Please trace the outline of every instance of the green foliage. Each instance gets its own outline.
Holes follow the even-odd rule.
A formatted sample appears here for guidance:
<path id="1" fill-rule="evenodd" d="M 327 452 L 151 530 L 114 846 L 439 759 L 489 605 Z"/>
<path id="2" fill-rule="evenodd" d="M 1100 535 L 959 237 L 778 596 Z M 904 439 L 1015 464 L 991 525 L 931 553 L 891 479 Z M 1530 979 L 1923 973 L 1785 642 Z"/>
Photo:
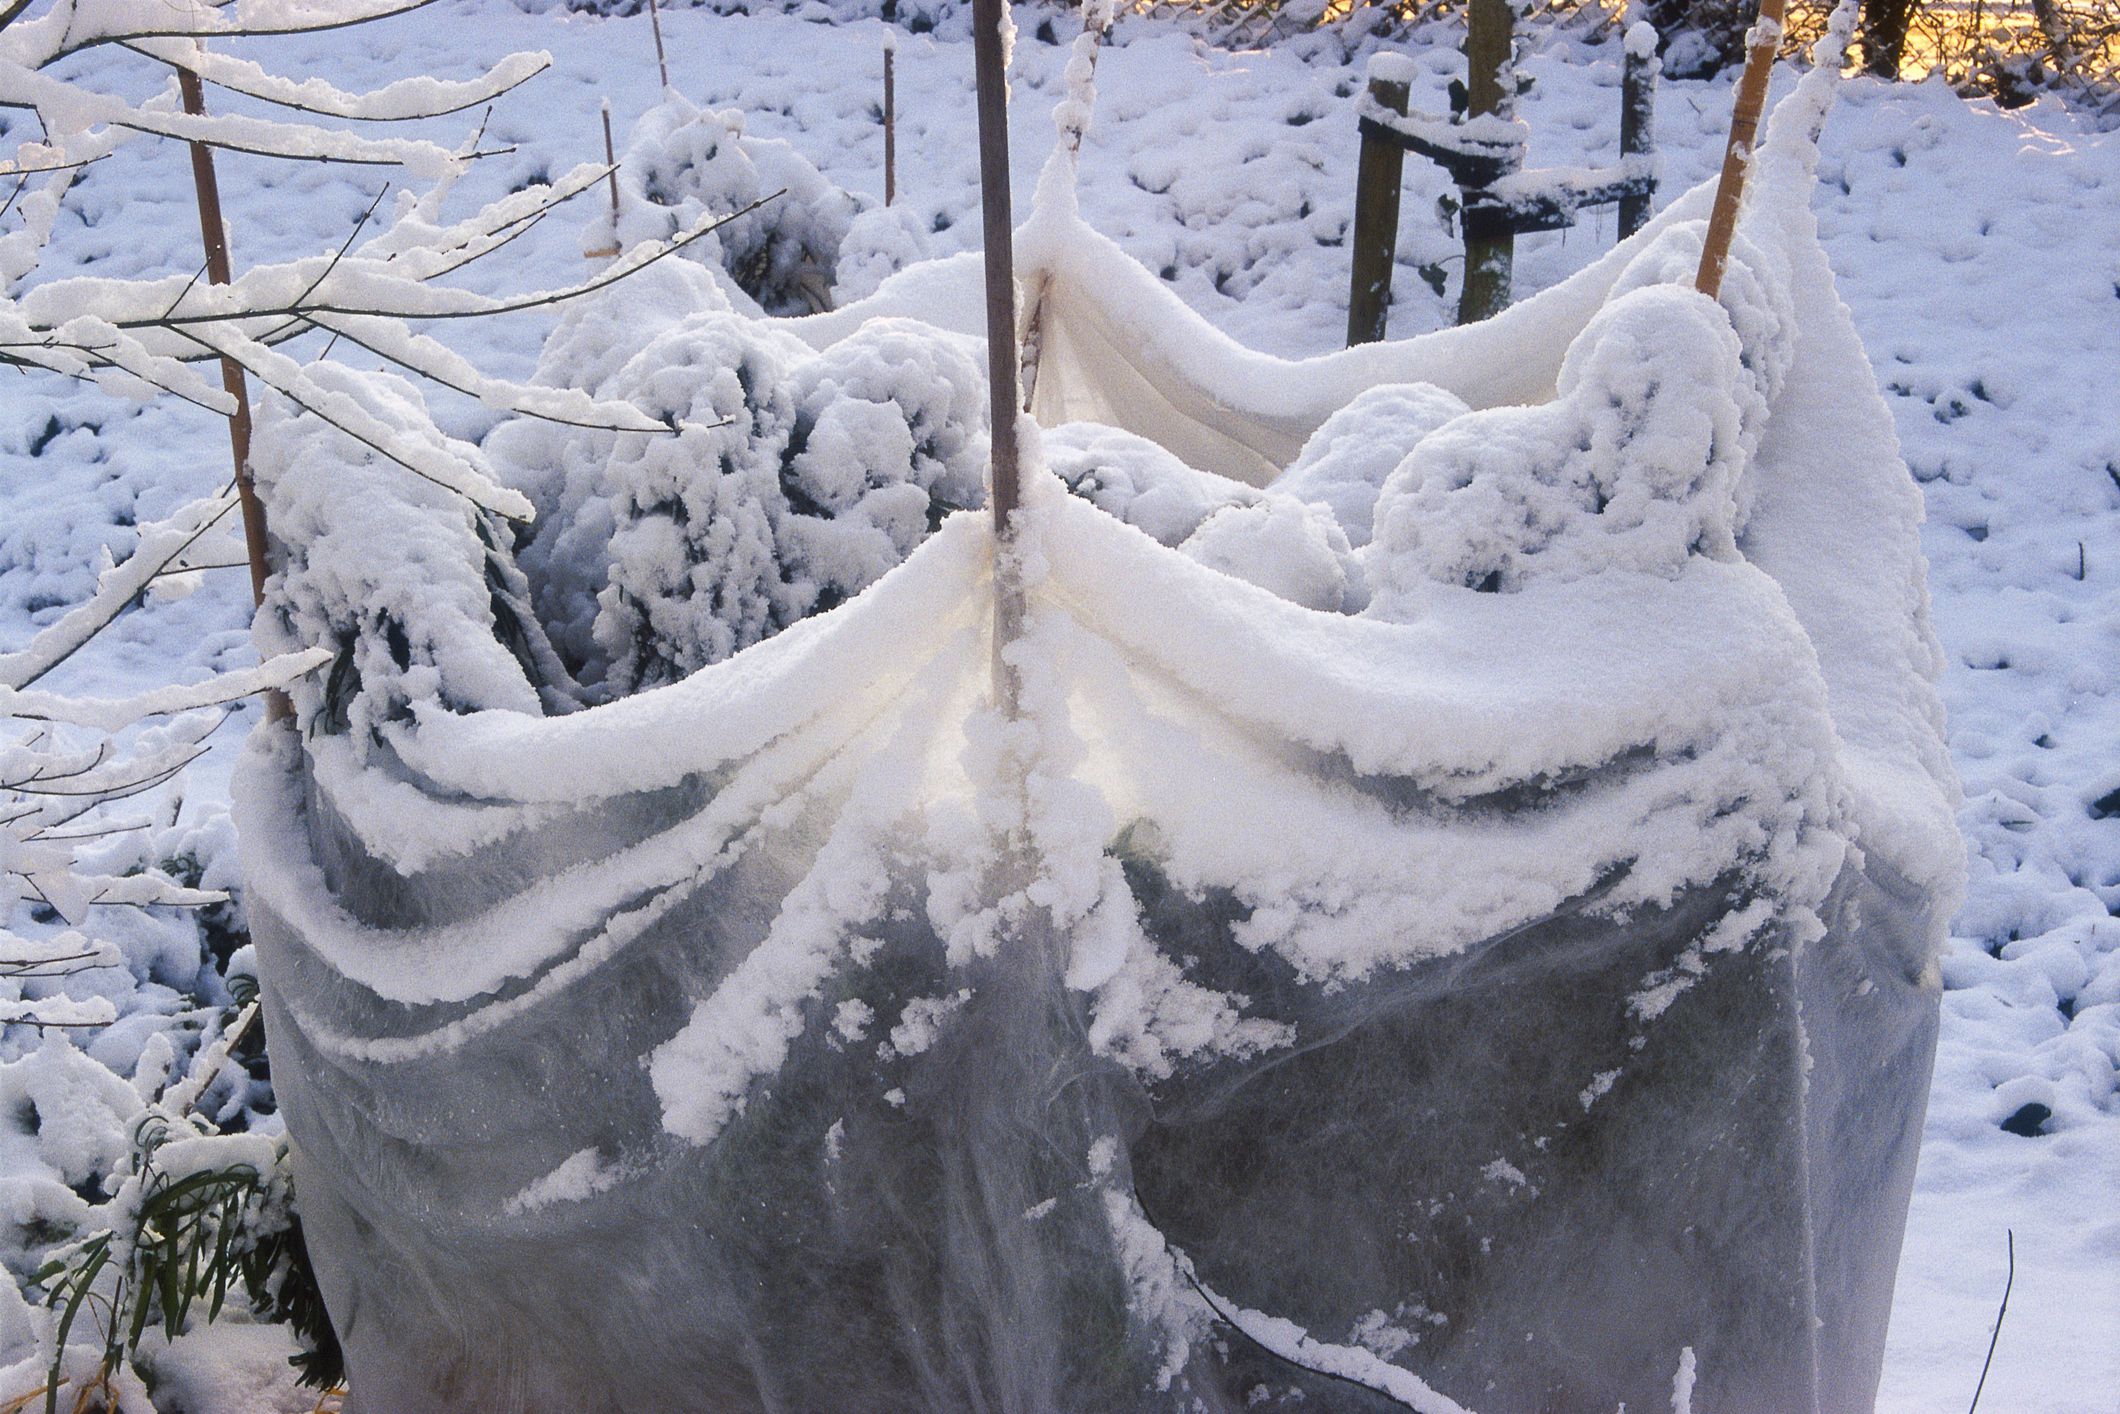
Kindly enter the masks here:
<path id="1" fill-rule="evenodd" d="M 75 1242 L 32 1276 L 59 1317 L 44 1411 L 57 1414 L 65 1351 L 83 1315 L 100 1325 L 103 1353 L 100 1380 L 133 1361 L 149 1329 L 175 1340 L 202 1302 L 207 1322 L 219 1316 L 231 1291 L 240 1290 L 253 1313 L 290 1325 L 303 1350 L 292 1358 L 304 1384 L 329 1388 L 343 1376 L 343 1358 L 323 1304 L 292 1207 L 283 1149 L 269 1173 L 243 1162 L 172 1176 L 156 1163 L 156 1151 L 172 1137 L 170 1122 L 157 1115 L 141 1126 L 135 1171 L 110 1206 L 119 1223 Z"/>

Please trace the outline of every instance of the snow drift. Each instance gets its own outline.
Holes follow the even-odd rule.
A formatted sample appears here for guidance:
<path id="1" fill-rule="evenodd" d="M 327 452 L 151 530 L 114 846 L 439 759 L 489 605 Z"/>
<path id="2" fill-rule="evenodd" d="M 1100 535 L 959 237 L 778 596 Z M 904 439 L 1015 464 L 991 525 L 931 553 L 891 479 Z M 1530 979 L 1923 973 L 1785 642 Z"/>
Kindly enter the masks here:
<path id="1" fill-rule="evenodd" d="M 1911 484 L 1805 206 L 1826 78 L 1779 111 L 1720 305 L 1688 291 L 1705 200 L 1695 193 L 1585 273 L 1481 326 L 1294 363 L 1235 347 L 1079 222 L 1056 182 L 1018 239 L 1046 460 L 999 571 L 1025 588 L 1013 714 L 989 700 L 995 544 L 960 480 L 976 427 L 974 266 L 915 265 L 846 310 L 747 322 L 703 285 L 693 310 L 605 331 L 597 389 L 699 430 L 499 438 L 544 519 L 521 547 L 497 519 L 412 487 L 295 415 L 261 428 L 259 461 L 283 560 L 260 631 L 270 647 L 331 646 L 343 666 L 255 739 L 238 788 L 251 912 L 305 1224 L 363 1410 L 1666 1408 L 1682 1368 L 1701 1408 L 1781 1414 L 1866 1408 L 1873 1397 L 1936 1027 L 1934 960 L 1960 879 Z M 305 515 L 336 477 L 357 480 L 362 525 Z M 386 386 L 377 416 L 416 415 Z"/>

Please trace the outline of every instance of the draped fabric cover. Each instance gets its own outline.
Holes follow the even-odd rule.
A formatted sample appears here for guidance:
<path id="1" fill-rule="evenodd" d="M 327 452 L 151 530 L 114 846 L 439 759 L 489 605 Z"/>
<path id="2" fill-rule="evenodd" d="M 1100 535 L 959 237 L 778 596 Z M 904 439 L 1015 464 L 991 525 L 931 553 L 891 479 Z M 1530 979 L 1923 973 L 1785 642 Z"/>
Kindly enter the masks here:
<path id="1" fill-rule="evenodd" d="M 1803 203 L 1815 136 L 1800 111 L 1766 155 L 1741 245 L 1781 308 L 1786 364 L 1746 441 L 1740 533 L 1660 573 L 1620 566 L 1483 593 L 1444 587 L 1398 618 L 1320 614 L 1214 572 L 1034 476 L 1020 538 L 998 569 L 1025 597 L 1013 712 L 991 703 L 994 546 L 983 516 L 960 514 L 865 594 L 673 684 L 566 716 L 422 709 L 369 742 L 281 725 L 259 731 L 238 788 L 276 1081 L 297 1151 L 300 1210 L 362 1410 L 1552 1410 L 1669 1409 L 1683 1368 L 1698 1408 L 1729 1414 L 1859 1410 L 1873 1400 L 1938 1017 L 1933 956 L 1959 885 L 1911 483 Z M 1027 322 L 1038 322 L 1037 418 L 1124 426 L 1201 467 L 1261 484 L 1364 387 L 1424 380 L 1486 409 L 1554 400 L 1566 350 L 1620 290 L 1680 264 L 1698 193 L 1589 270 L 1483 326 L 1291 364 L 1235 348 L 1110 246 L 1046 203 L 1021 236 Z M 961 262 L 909 270 L 860 307 L 782 324 L 820 347 L 881 313 L 976 328 Z"/>

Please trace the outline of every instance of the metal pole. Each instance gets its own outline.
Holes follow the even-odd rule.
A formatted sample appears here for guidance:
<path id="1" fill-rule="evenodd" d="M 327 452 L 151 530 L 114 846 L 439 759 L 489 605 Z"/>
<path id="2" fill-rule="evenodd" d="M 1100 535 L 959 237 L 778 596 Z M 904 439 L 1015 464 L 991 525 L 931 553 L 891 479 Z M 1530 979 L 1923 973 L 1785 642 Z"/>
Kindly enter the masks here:
<path id="1" fill-rule="evenodd" d="M 1713 298 L 1718 295 L 1740 207 L 1759 122 L 1762 116 L 1773 62 L 1780 40 L 1786 0 L 1760 0 L 1758 19 L 1751 32 L 1752 41 L 1737 92 L 1725 157 L 1696 280 L 1697 289 Z"/>
<path id="2" fill-rule="evenodd" d="M 220 360 L 224 388 L 234 400 L 235 408 L 228 420 L 231 451 L 255 607 L 263 604 L 268 567 L 268 544 L 265 512 L 255 490 L 248 463 L 251 443 L 252 419 L 243 369 L 235 360 L 224 355 Z M 206 143 L 194 141 L 189 146 L 209 282 L 214 285 L 228 285 L 233 276 L 212 151 Z M 183 110 L 192 117 L 205 115 L 203 87 L 196 73 L 179 67 L 177 73 Z M 279 720 L 291 714 L 286 696 L 277 690 L 267 696 L 267 721 Z"/>
<path id="3" fill-rule="evenodd" d="M 1351 245 L 1351 272 L 1347 332 L 1347 346 L 1382 340 L 1386 334 L 1401 197 L 1404 155 L 1397 145 L 1365 129 L 1361 139 Z M 1408 107 L 1409 84 L 1402 79 L 1388 79 L 1372 73 L 1368 79 L 1369 96 L 1384 109 L 1403 115 Z"/>
<path id="4" fill-rule="evenodd" d="M 997 704 L 1013 715 L 1017 697 L 1015 675 L 1002 660 L 1003 649 L 1020 634 L 1023 614 L 1022 589 L 1007 551 L 1020 498 L 1016 419 L 1018 415 L 1016 321 L 1003 23 L 1006 17 L 1005 0 L 974 0 L 976 99 L 982 202 L 992 461 L 991 508 L 997 544 L 993 672 Z"/>

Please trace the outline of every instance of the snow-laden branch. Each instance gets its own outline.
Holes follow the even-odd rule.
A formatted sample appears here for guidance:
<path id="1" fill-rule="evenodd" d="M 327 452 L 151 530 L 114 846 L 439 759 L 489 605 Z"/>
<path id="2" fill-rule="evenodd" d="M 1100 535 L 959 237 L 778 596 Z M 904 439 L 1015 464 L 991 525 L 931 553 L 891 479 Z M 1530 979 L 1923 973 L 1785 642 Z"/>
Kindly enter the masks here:
<path id="1" fill-rule="evenodd" d="M 66 723 L 113 733 L 150 717 L 175 714 L 228 704 L 265 691 L 281 689 L 330 660 L 330 649 L 314 648 L 277 656 L 251 669 L 222 673 L 197 684 L 170 684 L 122 699 L 76 698 L 0 686 L 0 717 Z"/>
<path id="2" fill-rule="evenodd" d="M 393 463 L 509 520 L 527 521 L 535 517 L 534 507 L 522 493 L 494 482 L 482 470 L 443 441 L 411 435 L 371 413 L 354 398 L 320 383 L 298 361 L 225 327 L 206 326 L 187 331 L 205 350 L 234 362 L 297 407 L 318 416 Z"/>
<path id="3" fill-rule="evenodd" d="M 100 130 L 110 128 L 203 144 L 222 149 L 294 160 L 401 167 L 428 181 L 444 179 L 457 173 L 466 156 L 420 139 L 369 137 L 307 123 L 232 114 L 188 114 L 178 109 L 173 95 L 166 92 L 143 104 L 83 87 L 79 83 L 37 71 L 0 55 L 0 104 L 34 109 L 48 132 L 45 146 L 56 147 L 69 163 L 85 155 L 73 149 L 73 139 L 84 135 L 92 145 L 103 141 Z"/>
<path id="4" fill-rule="evenodd" d="M 511 54 L 478 79 L 454 82 L 423 76 L 403 79 L 366 93 L 346 92 L 318 78 L 296 80 L 274 74 L 252 61 L 208 50 L 188 39 L 153 39 L 129 42 L 130 49 L 178 68 L 189 69 L 209 84 L 301 113 L 349 120 L 375 122 L 416 120 L 443 116 L 495 100 L 551 66 L 551 57 L 542 51 Z"/>
<path id="5" fill-rule="evenodd" d="M 474 398 L 487 407 L 556 423 L 606 431 L 674 434 L 676 429 L 646 414 L 631 403 L 595 399 L 581 390 L 525 385 L 484 375 L 468 360 L 432 338 L 412 333 L 399 321 L 372 315 L 318 316 L 311 323 L 434 383 Z"/>
<path id="6" fill-rule="evenodd" d="M 106 567 L 99 576 L 95 594 L 40 632 L 24 649 L 0 656 L 0 689 L 25 689 L 77 651 L 148 586 L 150 582 L 228 513 L 237 502 L 233 486 L 190 504 L 165 519 L 141 528 L 134 552 L 124 562 Z"/>
<path id="7" fill-rule="evenodd" d="M 597 274 L 574 285 L 509 296 L 486 295 L 431 283 L 410 248 L 399 247 L 403 261 L 371 258 L 374 242 L 345 257 L 323 255 L 253 268 L 226 285 L 194 288 L 190 276 L 173 275 L 154 281 L 81 276 L 49 282 L 24 293 L 18 303 L 23 326 L 38 337 L 57 327 L 59 319 L 90 315 L 119 330 L 135 333 L 152 353 L 172 357 L 197 356 L 184 342 L 215 328 L 235 328 L 244 340 L 261 340 L 268 327 L 292 318 L 314 322 L 329 316 L 437 320 L 485 317 L 557 304 L 599 291 L 681 250 L 782 194 L 778 192 L 730 214 L 706 213 L 690 227 L 667 241 L 641 243 Z"/>
<path id="8" fill-rule="evenodd" d="M 238 37 L 311 33 L 347 27 L 422 9 L 433 0 L 178 0 L 59 0 L 36 18 L 22 18 L 32 0 L 0 10 L 0 54 L 38 68 L 97 45 L 154 39 Z"/>

